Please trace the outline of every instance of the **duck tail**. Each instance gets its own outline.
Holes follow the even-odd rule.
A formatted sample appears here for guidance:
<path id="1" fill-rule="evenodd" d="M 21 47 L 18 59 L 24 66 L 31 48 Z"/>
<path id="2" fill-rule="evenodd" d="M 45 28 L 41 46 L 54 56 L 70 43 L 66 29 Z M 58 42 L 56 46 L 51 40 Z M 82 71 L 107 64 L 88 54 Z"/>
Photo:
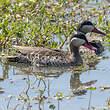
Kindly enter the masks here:
<path id="1" fill-rule="evenodd" d="M 8 56 L 5 58 L 7 62 L 13 62 L 22 63 L 31 64 L 31 60 L 30 62 L 27 58 L 19 56 Z"/>
<path id="2" fill-rule="evenodd" d="M 7 56 L 6 59 L 6 61 L 13 62 L 18 62 L 19 60 L 20 59 L 16 56 Z"/>

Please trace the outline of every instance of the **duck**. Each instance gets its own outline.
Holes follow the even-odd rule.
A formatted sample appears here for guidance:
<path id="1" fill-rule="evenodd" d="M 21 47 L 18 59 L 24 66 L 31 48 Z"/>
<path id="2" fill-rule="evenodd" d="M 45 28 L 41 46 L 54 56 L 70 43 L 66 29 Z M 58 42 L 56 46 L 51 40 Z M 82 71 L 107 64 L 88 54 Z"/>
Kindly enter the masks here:
<path id="1" fill-rule="evenodd" d="M 84 33 L 85 35 L 90 32 L 92 32 L 106 36 L 106 33 L 102 32 L 96 28 L 92 22 L 88 20 L 85 20 L 83 21 L 77 25 L 77 33 Z M 92 53 L 93 57 L 95 55 L 99 55 L 97 56 L 101 55 L 101 54 L 104 50 L 104 48 L 100 40 L 98 39 L 94 36 L 95 37 L 89 37 L 89 41 L 91 41 L 89 43 L 93 46 L 97 48 L 97 52 L 96 50 L 94 55 L 94 53 Z M 88 49 L 84 49 L 82 46 L 80 50 L 83 54 L 84 53 L 88 54 L 89 50 Z"/>
<path id="2" fill-rule="evenodd" d="M 6 57 L 7 61 L 12 62 L 24 63 L 36 66 L 75 66 L 83 64 L 83 62 L 79 51 L 79 47 L 82 46 L 89 48 L 91 50 L 97 51 L 96 50 L 98 49 L 94 47 L 88 42 L 88 40 L 86 38 L 85 34 L 81 33 L 76 33 L 78 34 L 75 34 L 71 37 L 70 42 L 70 46 L 69 44 L 70 50 L 71 51 L 64 51 L 60 49 L 44 48 L 37 47 L 17 46 L 15 44 L 14 48 L 19 50 L 20 53 L 18 53 L 13 56 L 8 56 Z"/>
<path id="3" fill-rule="evenodd" d="M 78 24 L 77 29 L 77 33 L 83 32 L 81 33 L 88 34 L 86 33 L 92 32 L 106 36 L 107 35 L 103 32 L 102 32 L 96 28 L 92 22 L 88 20 L 86 20 L 82 21 L 82 22 Z"/>

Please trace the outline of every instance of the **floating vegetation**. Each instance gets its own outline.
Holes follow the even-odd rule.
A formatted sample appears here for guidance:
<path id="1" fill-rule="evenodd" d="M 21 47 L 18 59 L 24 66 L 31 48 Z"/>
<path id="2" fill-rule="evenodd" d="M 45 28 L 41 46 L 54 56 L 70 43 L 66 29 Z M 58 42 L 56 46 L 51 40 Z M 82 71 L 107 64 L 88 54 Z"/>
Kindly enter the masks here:
<path id="1" fill-rule="evenodd" d="M 91 37 L 102 41 L 106 41 L 109 49 L 110 41 L 110 7 L 107 1 L 102 2 L 98 2 L 91 0 L 43 0 L 1 0 L 0 3 L 0 51 L 2 51 L 0 59 L 1 60 L 3 56 L 7 54 L 11 54 L 15 53 L 15 50 L 12 50 L 12 45 L 35 46 L 51 48 L 61 48 L 68 49 L 67 45 L 70 37 L 76 32 L 76 27 L 81 21 L 85 20 L 89 20 L 93 22 L 99 29 L 104 31 L 108 36 L 98 36 L 95 34 L 90 34 L 86 35 Z M 19 64 L 20 65 L 15 64 L 13 65 L 4 63 L 4 61 L 0 62 L 0 72 L 2 73 L 0 77 L 0 83 L 2 86 L 0 87 L 1 103 L 0 108 L 4 102 L 5 106 L 4 110 L 5 109 L 10 110 L 17 110 L 17 109 L 21 110 L 28 109 L 28 110 L 35 109 L 43 110 L 44 109 L 49 109 L 53 110 L 58 108 L 60 110 L 60 103 L 66 104 L 62 102 L 66 99 L 72 100 L 72 105 L 76 96 L 80 96 L 84 95 L 90 91 L 94 91 L 98 89 L 97 85 L 93 86 L 91 85 L 96 83 L 97 80 L 86 79 L 90 81 L 84 81 L 84 84 L 80 76 L 81 74 L 89 69 L 96 70 L 95 66 L 99 61 L 101 59 L 109 59 L 109 57 L 103 56 L 100 57 L 94 56 L 96 54 L 88 51 L 88 54 L 83 54 L 82 57 L 86 59 L 84 59 L 85 64 L 84 65 L 74 69 L 72 68 L 67 69 L 61 68 L 57 69 L 53 68 L 46 68 L 48 69 L 42 68 L 35 68 L 26 66 Z M 63 79 L 63 72 L 66 76 L 67 71 L 69 76 L 64 78 L 64 86 L 60 85 L 61 81 L 57 80 L 59 77 Z M 108 89 L 109 91 L 109 86 L 104 86 L 101 88 L 105 90 Z M 110 107 L 109 101 L 108 99 L 107 106 Z M 55 88 L 56 83 L 60 88 Z M 65 85 L 68 86 L 70 87 L 66 88 L 65 89 Z M 53 78 L 58 81 L 54 82 Z M 68 89 L 69 93 L 66 93 L 67 91 Z M 90 107 L 96 109 L 98 108 L 92 107 Z M 102 108 L 106 110 L 108 108 Z"/>
<path id="2" fill-rule="evenodd" d="M 49 1 L 43 0 L 30 0 L 32 1 L 27 0 L 21 1 L 23 0 L 17 0 L 13 1 L 9 0 L 7 1 L 1 1 L 0 4 L 0 14 L 1 12 L 0 21 L 0 47 L 4 48 L 9 47 L 13 48 L 12 47 L 12 45 L 16 44 L 21 45 L 42 46 L 42 47 L 46 46 L 47 47 L 58 48 L 58 47 L 62 48 L 65 43 L 72 33 L 75 33 L 76 27 L 77 24 L 84 20 L 88 19 L 94 21 L 97 26 L 102 30 L 106 31 L 108 37 L 109 39 L 109 31 L 110 25 L 108 15 L 109 6 L 106 2 L 105 4 L 100 3 L 96 6 L 98 7 L 92 6 L 91 1 L 87 7 L 86 3 L 88 2 L 81 2 L 77 0 L 59 0 L 53 0 L 55 1 L 47 0 Z M 59 42 L 58 42 L 54 39 L 59 39 Z"/>

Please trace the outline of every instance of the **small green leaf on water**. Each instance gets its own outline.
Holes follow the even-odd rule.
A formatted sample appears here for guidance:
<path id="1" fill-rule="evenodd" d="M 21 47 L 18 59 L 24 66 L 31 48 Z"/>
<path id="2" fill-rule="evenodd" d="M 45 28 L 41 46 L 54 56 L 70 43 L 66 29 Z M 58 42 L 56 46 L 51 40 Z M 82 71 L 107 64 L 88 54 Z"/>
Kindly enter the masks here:
<path id="1" fill-rule="evenodd" d="M 96 90 L 96 87 L 90 87 L 89 90 Z"/>
<path id="2" fill-rule="evenodd" d="M 22 36 L 20 32 L 16 33 L 16 35 L 18 38 L 22 38 L 20 37 Z"/>
<path id="3" fill-rule="evenodd" d="M 54 104 L 50 104 L 52 105 L 49 105 L 49 108 L 53 110 L 55 109 L 55 105 Z"/>
<path id="4" fill-rule="evenodd" d="M 24 97 L 20 95 L 19 94 L 18 100 L 24 100 Z"/>
<path id="5" fill-rule="evenodd" d="M 42 101 L 41 103 L 42 107 L 44 105 L 44 101 Z"/>
<path id="6" fill-rule="evenodd" d="M 53 40 L 52 47 L 52 48 L 56 48 L 58 43 L 54 41 Z"/>
<path id="7" fill-rule="evenodd" d="M 29 100 L 25 98 L 24 101 L 25 102 L 27 102 Z"/>
<path id="8" fill-rule="evenodd" d="M 44 90 L 39 90 L 39 91 L 41 94 L 44 93 Z"/>

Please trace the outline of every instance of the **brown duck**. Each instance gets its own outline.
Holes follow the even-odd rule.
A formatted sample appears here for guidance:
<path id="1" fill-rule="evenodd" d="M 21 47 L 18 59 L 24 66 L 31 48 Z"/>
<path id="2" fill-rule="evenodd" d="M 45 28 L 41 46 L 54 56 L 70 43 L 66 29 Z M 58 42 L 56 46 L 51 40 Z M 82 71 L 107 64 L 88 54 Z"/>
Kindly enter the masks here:
<path id="1" fill-rule="evenodd" d="M 7 57 L 8 61 L 22 63 L 26 63 L 31 65 L 42 66 L 42 65 L 45 66 L 72 66 L 82 64 L 82 59 L 79 52 L 79 48 L 80 46 L 84 46 L 92 50 L 98 50 L 90 44 L 87 40 L 85 36 L 86 35 L 82 33 L 78 33 L 78 34 L 73 35 L 70 40 L 70 52 L 61 50 L 59 49 L 43 48 L 35 47 L 15 46 L 13 47 L 17 49 L 21 52 L 19 53 L 14 56 L 9 56 Z"/>

